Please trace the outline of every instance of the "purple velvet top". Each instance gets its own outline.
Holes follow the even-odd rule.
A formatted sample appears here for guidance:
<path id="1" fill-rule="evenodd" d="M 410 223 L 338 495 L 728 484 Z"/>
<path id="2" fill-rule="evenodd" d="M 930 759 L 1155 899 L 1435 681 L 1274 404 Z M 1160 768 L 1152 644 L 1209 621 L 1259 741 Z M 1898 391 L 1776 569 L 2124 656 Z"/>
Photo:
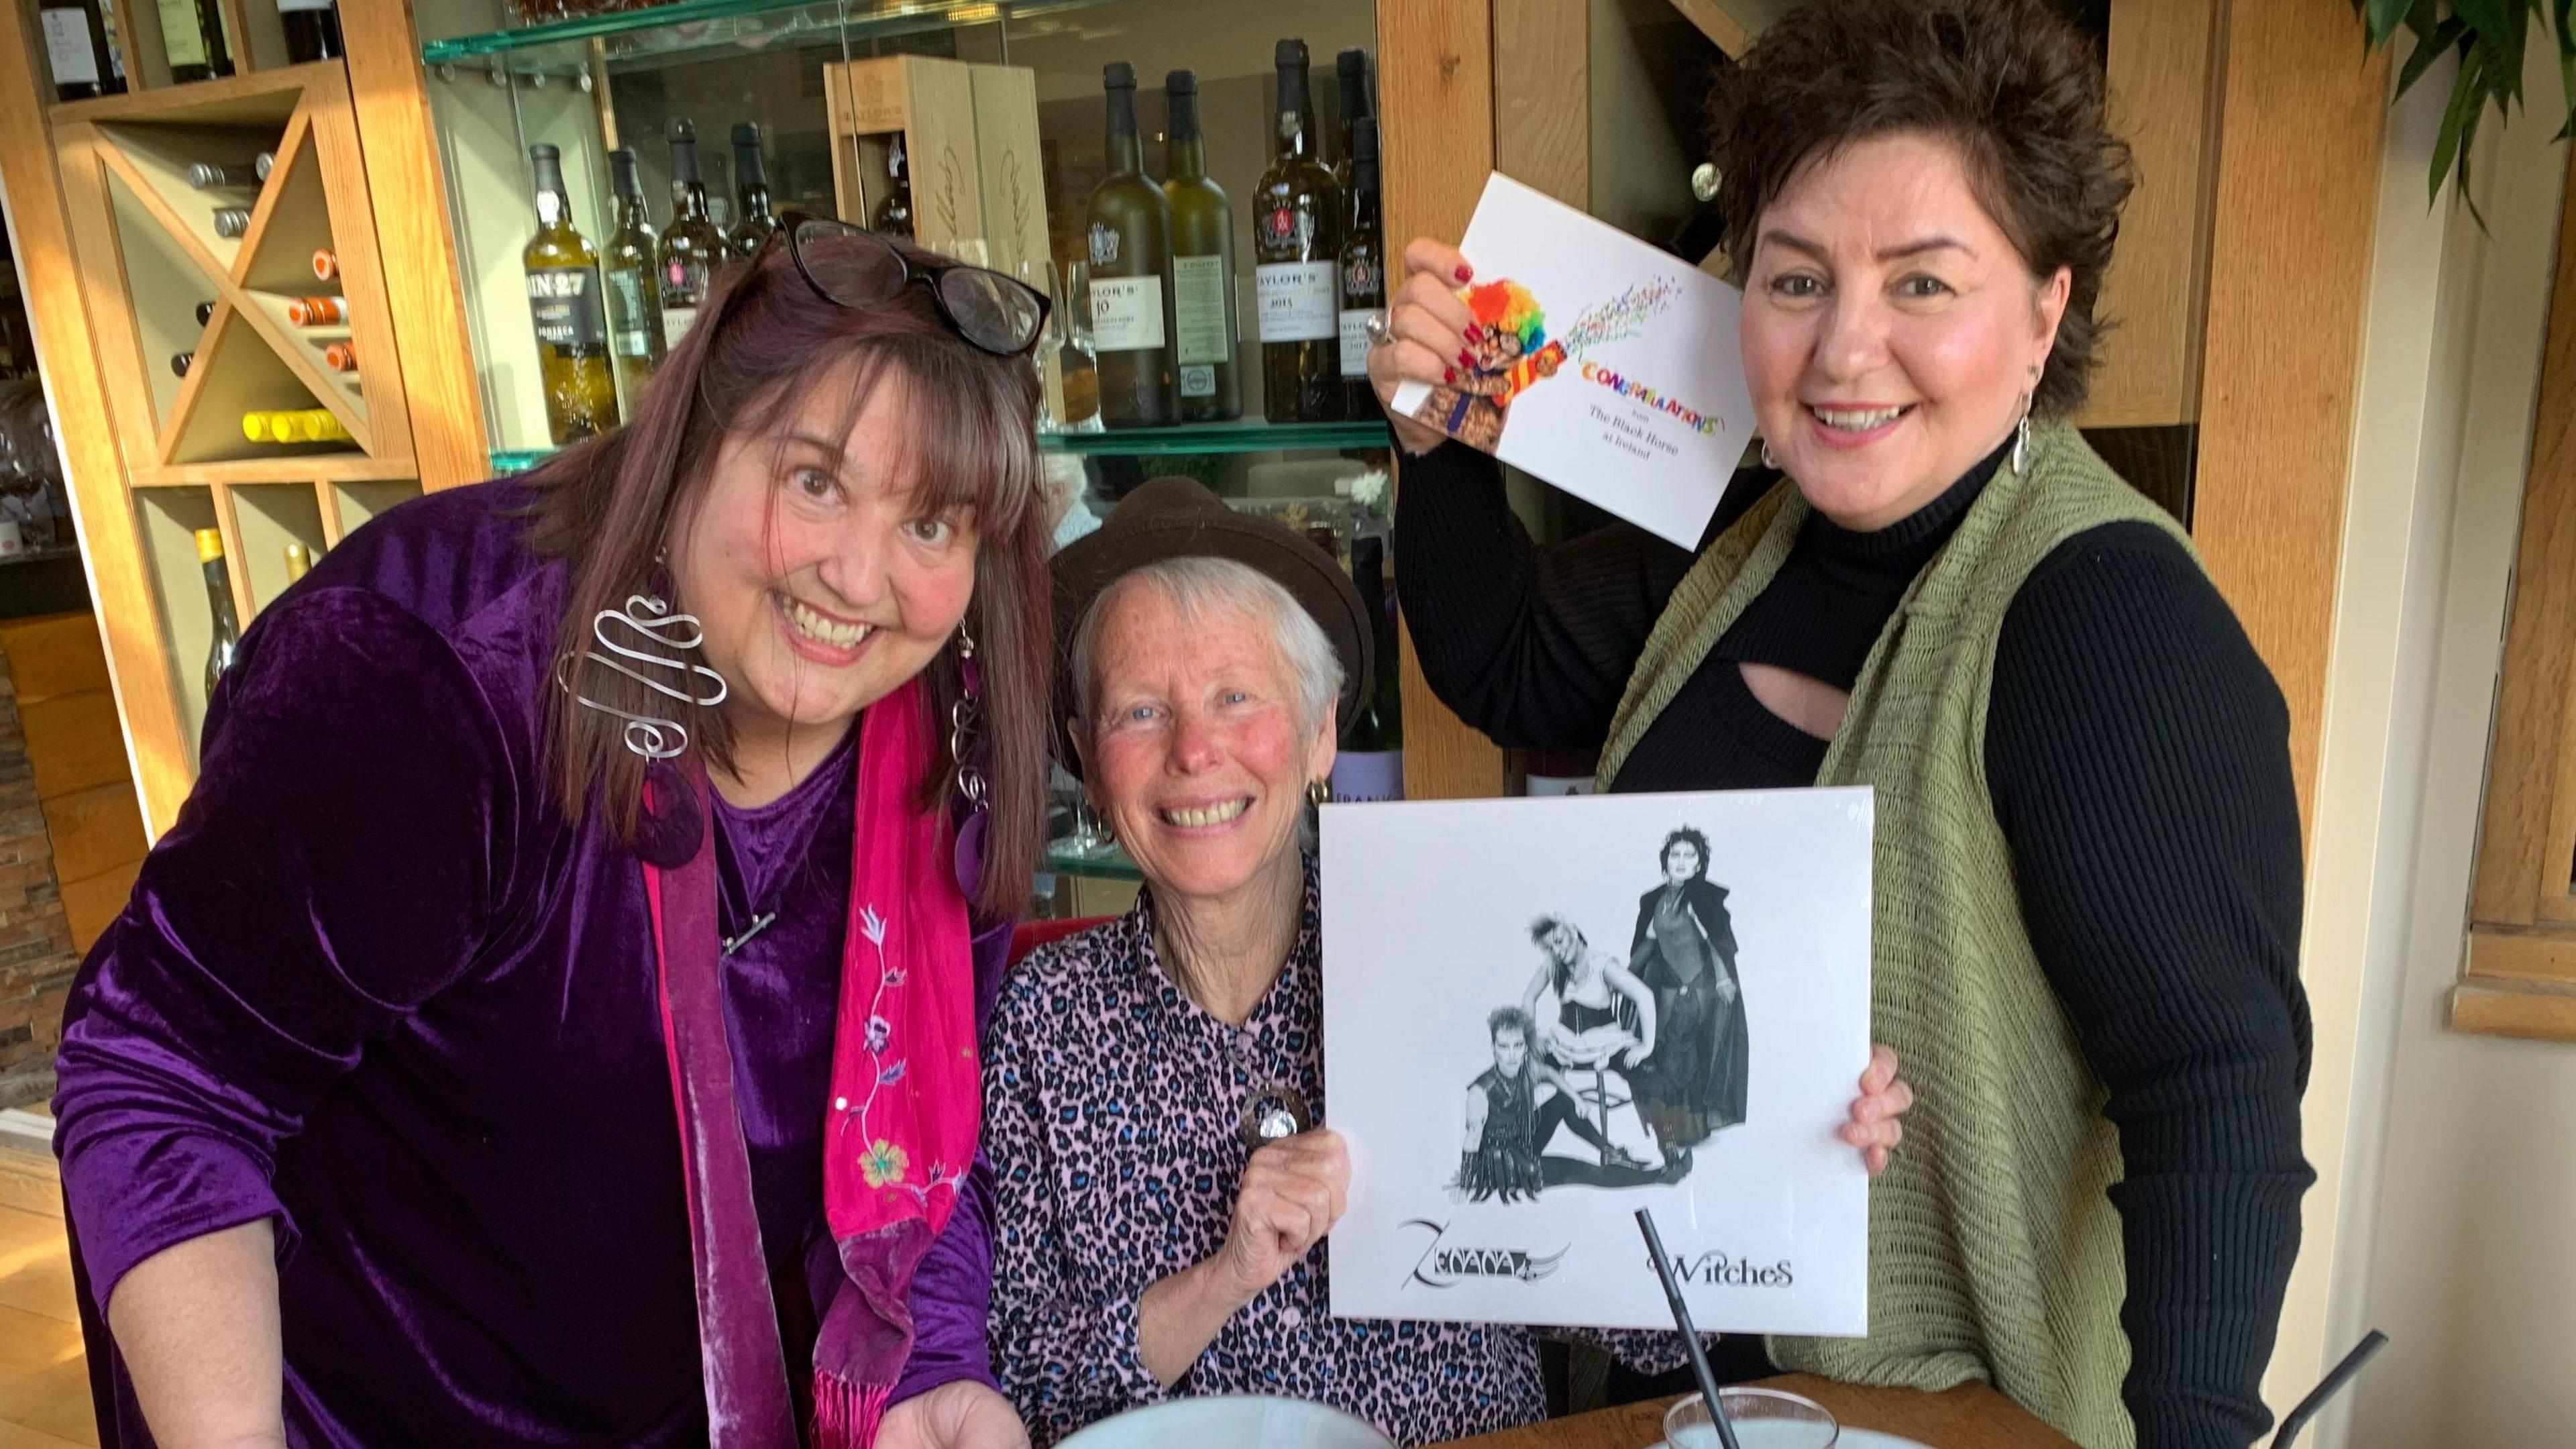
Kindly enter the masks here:
<path id="1" fill-rule="evenodd" d="M 54 1109 L 105 1445 L 151 1443 L 100 1320 L 122 1274 L 169 1245 L 249 1220 L 277 1221 L 288 1438 L 296 1444 L 702 1445 L 706 1436 L 683 1181 L 640 864 L 593 825 L 566 826 L 547 796 L 536 759 L 565 574 L 517 542 L 520 487 L 494 483 L 423 498 L 363 528 L 260 616 L 210 712 L 196 791 L 143 866 L 131 904 L 89 954 L 67 1008 Z M 768 807 L 715 810 L 723 933 L 777 915 L 724 963 L 723 988 L 764 1246 L 782 1284 L 804 1283 L 803 1252 L 822 1233 L 821 1143 L 850 866 L 855 744 L 848 742 L 808 779 Z M 896 1399 L 965 1376 L 988 1382 L 990 1172 L 981 1162 L 912 1290 L 920 1337 Z M 999 987 L 1008 923 L 979 930 L 974 949 L 980 1025 Z M 783 1296 L 792 1359 L 811 1339 L 803 1293 Z"/>

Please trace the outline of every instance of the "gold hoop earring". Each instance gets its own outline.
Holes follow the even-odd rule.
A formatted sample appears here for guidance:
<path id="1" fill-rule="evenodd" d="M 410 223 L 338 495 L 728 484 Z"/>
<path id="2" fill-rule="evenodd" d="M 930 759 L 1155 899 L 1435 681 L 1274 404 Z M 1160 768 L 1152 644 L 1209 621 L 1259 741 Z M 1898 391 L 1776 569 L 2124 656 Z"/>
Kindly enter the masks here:
<path id="1" fill-rule="evenodd" d="M 1310 805 L 1319 808 L 1332 800 L 1332 791 L 1327 779 L 1317 779 L 1310 782 L 1307 793 Z"/>

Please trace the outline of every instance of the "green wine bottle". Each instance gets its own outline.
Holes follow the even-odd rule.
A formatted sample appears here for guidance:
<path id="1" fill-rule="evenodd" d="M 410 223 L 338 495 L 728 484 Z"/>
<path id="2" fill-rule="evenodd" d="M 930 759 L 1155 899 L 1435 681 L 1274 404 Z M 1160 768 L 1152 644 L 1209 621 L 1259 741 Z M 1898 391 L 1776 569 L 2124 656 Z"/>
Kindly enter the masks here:
<path id="1" fill-rule="evenodd" d="M 232 75 L 233 71 L 216 0 L 155 0 L 173 83 L 187 83 Z"/>
<path id="2" fill-rule="evenodd" d="M 710 288 L 714 270 L 725 258 L 725 241 L 711 219 L 698 157 L 695 127 L 687 117 L 670 119 L 665 132 L 669 143 L 673 217 L 658 247 L 663 325 L 667 346 L 677 347 L 695 321 Z"/>
<path id="3" fill-rule="evenodd" d="M 746 122 L 735 125 L 730 132 L 734 158 L 738 216 L 725 237 L 732 256 L 748 260 L 777 228 L 763 156 L 761 130 L 757 123 Z"/>
<path id="4" fill-rule="evenodd" d="M 1111 429 L 1154 426 L 1173 423 L 1176 413 L 1170 273 L 1172 206 L 1163 191 L 1145 176 L 1134 107 L 1135 79 L 1131 64 L 1116 61 L 1103 68 L 1107 103 L 1106 176 L 1089 197 L 1087 237 L 1091 265 L 1090 296 L 1103 422 Z"/>
<path id="5" fill-rule="evenodd" d="M 1167 130 L 1167 178 L 1162 186 L 1172 212 L 1171 265 L 1174 328 L 1173 338 L 1178 417 L 1184 422 L 1229 421 L 1241 416 L 1231 211 L 1224 191 L 1206 176 L 1205 145 L 1198 116 L 1195 74 L 1187 69 L 1170 71 L 1165 84 L 1170 117 Z"/>
<path id="6" fill-rule="evenodd" d="M 1370 316 L 1386 306 L 1386 275 L 1380 204 L 1380 165 L 1377 121 L 1364 116 L 1354 121 L 1351 138 L 1351 173 L 1340 260 L 1341 310 L 1339 314 L 1340 371 L 1345 389 L 1345 412 L 1352 419 L 1376 417 L 1377 401 L 1366 372 L 1370 343 L 1365 326 Z"/>
<path id="7" fill-rule="evenodd" d="M 211 527 L 194 531 L 194 542 L 201 561 L 209 602 L 212 636 L 203 678 L 207 697 L 210 701 L 222 676 L 232 666 L 239 647 L 241 634 L 231 590 L 220 531 Z"/>
<path id="8" fill-rule="evenodd" d="M 1394 596 L 1385 577 L 1385 539 L 1364 535 L 1351 541 L 1351 573 L 1368 618 L 1380 667 L 1375 671 L 1372 693 L 1340 742 L 1329 778 L 1333 800 L 1346 802 L 1404 799 L 1400 677 Z"/>
<path id="9" fill-rule="evenodd" d="M 1356 152 L 1355 135 L 1357 123 L 1371 116 L 1368 80 L 1368 59 L 1364 50 L 1354 48 L 1341 50 L 1336 57 L 1336 76 L 1339 122 L 1337 141 L 1341 151 L 1333 169 L 1346 190 L 1350 187 Z"/>
<path id="10" fill-rule="evenodd" d="M 539 231 L 523 252 L 527 289 L 538 349 L 541 390 L 552 441 L 560 447 L 616 427 L 619 419 L 596 251 L 571 223 L 557 146 L 539 143 L 530 147 Z"/>
<path id="11" fill-rule="evenodd" d="M 641 191 L 638 156 L 632 148 L 619 147 L 609 154 L 618 221 L 602 258 L 611 346 L 625 411 L 632 412 L 640 400 L 642 390 L 667 355 L 658 276 L 658 238 Z"/>
<path id="12" fill-rule="evenodd" d="M 1302 39 L 1284 39 L 1275 48 L 1278 97 L 1272 164 L 1257 184 L 1255 200 L 1256 289 L 1267 417 L 1274 422 L 1329 421 L 1344 415 L 1344 392 L 1339 367 L 1337 274 L 1340 246 L 1340 189 L 1331 172 L 1317 159 L 1317 140 L 1309 89 L 1307 47 Z"/>

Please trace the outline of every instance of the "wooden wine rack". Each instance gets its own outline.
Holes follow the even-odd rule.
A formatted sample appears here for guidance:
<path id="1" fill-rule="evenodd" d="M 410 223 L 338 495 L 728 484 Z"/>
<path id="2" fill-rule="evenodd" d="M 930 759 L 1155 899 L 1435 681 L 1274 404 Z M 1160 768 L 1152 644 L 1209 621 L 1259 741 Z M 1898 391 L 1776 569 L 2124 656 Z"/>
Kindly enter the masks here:
<path id="1" fill-rule="evenodd" d="M 286 587 L 286 544 L 326 551 L 374 514 L 420 492 L 409 408 L 345 69 L 334 61 L 55 107 L 49 114 L 74 256 L 146 573 L 152 578 L 166 664 L 191 759 L 205 704 L 200 673 L 212 630 L 190 535 L 202 526 L 221 530 L 237 614 L 244 624 Z M 346 441 L 279 445 L 245 436 L 244 413 L 319 409 L 346 429 Z M 199 191 L 188 179 L 192 162 L 240 164 L 263 150 L 274 158 L 258 191 Z M 339 298 L 344 321 L 329 328 L 295 327 L 286 316 L 290 301 L 315 294 Z M 215 213 L 222 206 L 246 206 L 249 218 L 237 238 L 218 234 Z M 353 346 L 359 365 L 354 376 L 328 366 L 324 351 L 335 342 Z M 324 247 L 337 254 L 338 277 L 318 280 L 312 258 Z M 184 378 L 171 370 L 173 354 L 194 351 Z M 202 327 L 193 315 L 206 302 L 213 308 Z"/>

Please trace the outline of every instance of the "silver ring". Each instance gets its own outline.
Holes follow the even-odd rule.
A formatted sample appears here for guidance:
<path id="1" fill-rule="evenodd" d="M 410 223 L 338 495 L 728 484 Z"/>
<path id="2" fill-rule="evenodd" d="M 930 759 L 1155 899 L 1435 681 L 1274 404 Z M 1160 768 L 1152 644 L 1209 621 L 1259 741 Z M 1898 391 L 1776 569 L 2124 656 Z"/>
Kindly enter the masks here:
<path id="1" fill-rule="evenodd" d="M 1383 346 L 1393 340 L 1388 311 L 1381 309 L 1371 312 L 1364 321 L 1363 329 L 1372 346 Z"/>

